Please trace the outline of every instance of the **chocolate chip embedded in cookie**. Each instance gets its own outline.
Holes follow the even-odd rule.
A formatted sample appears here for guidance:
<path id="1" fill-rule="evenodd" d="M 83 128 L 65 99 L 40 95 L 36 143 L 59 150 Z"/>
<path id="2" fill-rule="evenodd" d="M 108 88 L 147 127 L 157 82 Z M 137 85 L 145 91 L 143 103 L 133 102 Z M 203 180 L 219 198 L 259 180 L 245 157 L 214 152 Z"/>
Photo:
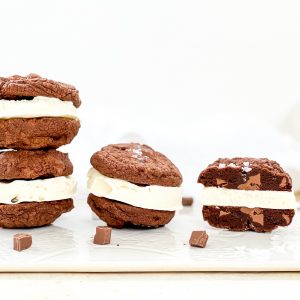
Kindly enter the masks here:
<path id="1" fill-rule="evenodd" d="M 73 165 L 69 159 L 68 154 L 60 152 L 56 150 L 52 150 L 44 151 L 38 150 L 34 151 L 22 150 L 15 151 L 0 151 L 0 180 L 4 180 L 48 178 L 62 176 L 68 176 L 72 174 L 73 170 Z"/>
<path id="2" fill-rule="evenodd" d="M 0 114 L 0 148 L 27 149 L 36 149 L 57 148 L 63 145 L 70 143 L 77 134 L 80 127 L 80 123 L 77 116 L 76 108 L 80 106 L 80 99 L 77 91 L 73 86 L 66 84 L 43 78 L 37 75 L 32 74 L 25 77 L 19 76 L 15 76 L 4 78 L 0 76 L 0 103 L 1 107 Z"/>
<path id="3" fill-rule="evenodd" d="M 49 225 L 55 221 L 59 217 L 64 213 L 68 212 L 73 209 L 73 203 L 72 199 L 65 199 L 65 200 L 42 202 L 31 202 L 15 204 L 16 205 L 8 204 L 0 204 L 0 227 L 7 228 L 28 228 Z"/>
<path id="4" fill-rule="evenodd" d="M 292 191 L 292 184 L 290 176 L 283 170 L 277 162 L 264 158 L 260 159 L 250 158 L 226 158 L 224 159 L 219 159 L 207 167 L 199 176 L 198 181 L 204 185 L 204 189 L 201 192 L 201 202 L 203 205 L 203 217 L 211 225 L 215 227 L 228 229 L 238 231 L 252 230 L 258 232 L 267 232 L 271 231 L 279 226 L 286 226 L 290 224 L 294 216 L 296 203 L 294 194 Z"/>
<path id="5" fill-rule="evenodd" d="M 173 217 L 176 211 L 182 207 L 182 191 L 180 186 L 182 182 L 182 177 L 179 171 L 170 160 L 160 153 L 145 145 L 131 143 L 129 144 L 119 144 L 106 146 L 92 156 L 91 161 L 93 168 L 91 168 L 88 174 L 88 188 L 91 193 L 88 199 L 88 203 L 96 214 L 110 226 L 120 228 L 126 226 L 157 227 L 167 224 Z"/>

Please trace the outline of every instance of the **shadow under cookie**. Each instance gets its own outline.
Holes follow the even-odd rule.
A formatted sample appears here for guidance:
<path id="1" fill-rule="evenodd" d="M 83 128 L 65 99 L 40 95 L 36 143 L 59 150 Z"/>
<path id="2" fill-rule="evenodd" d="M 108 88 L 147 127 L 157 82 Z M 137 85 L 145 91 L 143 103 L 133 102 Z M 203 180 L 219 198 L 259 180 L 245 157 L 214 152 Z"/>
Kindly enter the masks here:
<path id="1" fill-rule="evenodd" d="M 107 225 L 115 228 L 132 227 L 152 228 L 156 228 L 168 224 L 175 215 L 175 211 L 169 211 L 146 209 L 133 206 L 113 200 L 108 199 L 103 197 L 98 197 L 92 194 L 89 194 L 88 199 L 88 203 L 91 208 L 98 217 L 108 224 Z"/>

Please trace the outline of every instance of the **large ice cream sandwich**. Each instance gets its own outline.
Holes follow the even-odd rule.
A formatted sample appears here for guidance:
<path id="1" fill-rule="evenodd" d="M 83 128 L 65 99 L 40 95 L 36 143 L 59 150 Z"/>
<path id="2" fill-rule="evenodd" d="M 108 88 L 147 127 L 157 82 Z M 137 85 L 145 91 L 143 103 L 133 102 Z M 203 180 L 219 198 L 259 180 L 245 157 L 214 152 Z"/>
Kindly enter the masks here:
<path id="1" fill-rule="evenodd" d="M 94 154 L 91 158 L 92 167 L 88 174 L 88 188 L 90 192 L 88 199 L 88 203 L 93 211 L 104 221 L 111 227 L 121 228 L 127 226 L 150 227 L 158 227 L 167 224 L 175 216 L 175 211 L 181 208 L 182 204 L 182 193 L 181 189 L 182 177 L 178 169 L 167 157 L 160 153 L 145 145 L 133 143 L 129 144 L 121 144 L 109 145 Z"/>

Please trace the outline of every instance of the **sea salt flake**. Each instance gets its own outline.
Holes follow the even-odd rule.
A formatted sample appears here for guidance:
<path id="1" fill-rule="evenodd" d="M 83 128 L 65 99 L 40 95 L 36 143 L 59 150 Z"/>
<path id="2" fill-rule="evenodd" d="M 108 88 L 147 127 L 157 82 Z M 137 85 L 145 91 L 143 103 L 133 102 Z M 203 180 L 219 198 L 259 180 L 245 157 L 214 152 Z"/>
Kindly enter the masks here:
<path id="1" fill-rule="evenodd" d="M 243 162 L 243 164 L 245 167 L 249 167 L 250 163 L 248 162 Z"/>
<path id="2" fill-rule="evenodd" d="M 246 167 L 242 167 L 243 172 L 247 172 L 246 173 L 251 171 L 252 169 L 252 168 L 245 166 Z"/>
<path id="3" fill-rule="evenodd" d="M 225 168 L 226 164 L 220 163 L 219 166 L 219 168 Z"/>

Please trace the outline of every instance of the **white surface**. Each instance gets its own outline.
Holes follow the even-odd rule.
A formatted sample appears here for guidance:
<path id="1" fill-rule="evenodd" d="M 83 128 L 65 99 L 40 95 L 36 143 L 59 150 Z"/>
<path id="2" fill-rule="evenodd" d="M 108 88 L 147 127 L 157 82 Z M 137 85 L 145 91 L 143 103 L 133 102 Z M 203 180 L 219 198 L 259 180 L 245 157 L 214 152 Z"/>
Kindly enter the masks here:
<path id="1" fill-rule="evenodd" d="M 77 110 L 71 101 L 63 101 L 59 99 L 40 96 L 34 98 L 31 100 L 6 100 L 0 99 L 0 119 L 21 118 L 51 117 L 63 117 L 75 119 L 77 118 Z"/>
<path id="2" fill-rule="evenodd" d="M 143 208 L 160 210 L 175 211 L 182 208 L 182 187 L 170 187 L 154 185 L 144 186 L 140 186 L 121 179 L 111 178 L 103 175 L 93 168 L 92 167 L 88 173 L 88 190 L 93 194 L 99 197 L 105 197 L 112 200 L 116 200 L 131 205 Z"/>
<path id="3" fill-rule="evenodd" d="M 250 190 L 244 190 L 232 189 L 213 187 L 206 187 L 201 190 L 200 197 L 202 205 L 229 206 L 239 206 L 251 208 L 260 207 L 260 208 L 283 209 L 296 209 L 296 201 L 295 196 L 293 192 L 281 191 L 272 191 Z"/>
<path id="4" fill-rule="evenodd" d="M 300 270 L 300 230 L 299 213 L 289 227 L 279 229 L 270 234 L 261 234 L 250 232 L 239 233 L 211 228 L 203 222 L 200 213 L 200 206 L 197 202 L 191 207 L 185 207 L 166 227 L 153 230 L 140 230 L 132 229 L 112 230 L 112 244 L 103 246 L 95 245 L 91 242 L 97 225 L 102 225 L 101 221 L 91 217 L 91 213 L 86 203 L 86 194 L 76 198 L 82 202 L 70 213 L 63 215 L 53 226 L 26 230 L 0 230 L 0 271 L 36 271 L 51 272 L 55 271 L 66 272 L 134 272 L 163 271 L 293 271 Z M 33 237 L 33 246 L 26 251 L 18 252 L 12 250 L 12 238 L 14 234 L 23 232 L 30 233 Z M 191 231 L 199 229 L 207 230 L 209 237 L 207 247 L 203 249 L 190 247 L 188 243 Z"/>
<path id="5" fill-rule="evenodd" d="M 98 297 L 102 299 L 175 299 L 208 299 L 215 300 L 219 299 L 230 300 L 251 300 L 255 297 L 256 300 L 264 299 L 295 299 L 299 292 L 299 284 L 300 274 L 294 273 L 197 273 L 168 273 L 106 274 L 17 274 L 9 274 L 0 274 L 1 294 L 6 300 L 21 300 L 70 299 L 74 300 L 81 299 L 94 299 Z"/>

